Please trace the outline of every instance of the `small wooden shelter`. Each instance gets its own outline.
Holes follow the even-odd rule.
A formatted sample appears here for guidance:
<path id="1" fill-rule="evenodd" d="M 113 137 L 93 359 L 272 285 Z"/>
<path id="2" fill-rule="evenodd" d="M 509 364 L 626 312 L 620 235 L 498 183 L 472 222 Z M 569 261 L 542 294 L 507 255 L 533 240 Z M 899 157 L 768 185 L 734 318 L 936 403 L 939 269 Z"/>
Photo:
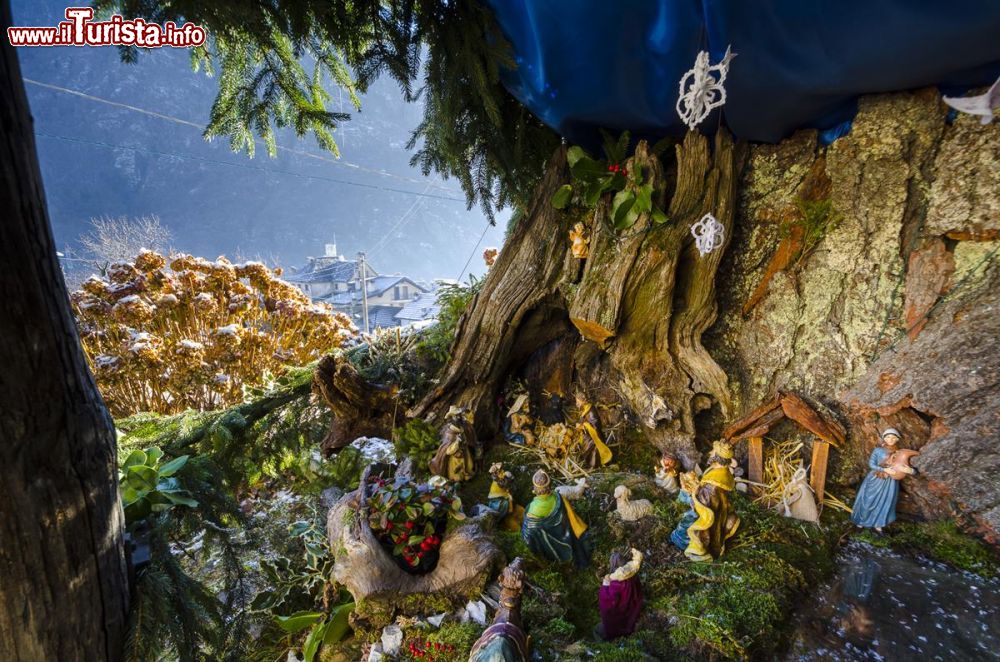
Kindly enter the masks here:
<path id="1" fill-rule="evenodd" d="M 822 415 L 798 395 L 779 391 L 774 397 L 723 430 L 723 437 L 731 443 L 748 440 L 748 479 L 758 483 L 763 481 L 763 438 L 774 425 L 787 418 L 817 437 L 813 444 L 810 471 L 810 485 L 816 496 L 817 504 L 822 503 L 824 493 L 830 444 L 840 447 L 846 441 L 846 431 L 838 422 Z"/>

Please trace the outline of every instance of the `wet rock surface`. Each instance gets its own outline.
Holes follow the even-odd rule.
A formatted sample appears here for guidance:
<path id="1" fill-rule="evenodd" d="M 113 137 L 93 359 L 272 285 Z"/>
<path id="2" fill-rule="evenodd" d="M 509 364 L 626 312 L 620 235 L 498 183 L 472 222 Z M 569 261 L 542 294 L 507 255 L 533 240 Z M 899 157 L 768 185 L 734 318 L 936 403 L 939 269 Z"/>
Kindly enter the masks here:
<path id="1" fill-rule="evenodd" d="M 994 625 L 1000 621 L 1000 580 L 988 580 L 929 561 L 912 558 L 852 541 L 839 556 L 836 576 L 813 592 L 809 603 L 798 613 L 794 641 L 786 660 L 955 660 L 994 659 L 1000 646 L 1000 633 Z"/>

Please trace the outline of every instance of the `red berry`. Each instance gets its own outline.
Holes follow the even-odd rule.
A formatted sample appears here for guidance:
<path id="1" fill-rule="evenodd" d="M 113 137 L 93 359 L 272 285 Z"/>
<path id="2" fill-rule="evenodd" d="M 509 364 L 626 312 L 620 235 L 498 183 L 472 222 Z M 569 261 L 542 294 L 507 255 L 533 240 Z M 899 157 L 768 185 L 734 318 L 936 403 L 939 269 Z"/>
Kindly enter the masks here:
<path id="1" fill-rule="evenodd" d="M 414 522 L 412 521 L 407 521 L 404 526 L 405 526 L 406 529 L 412 529 L 414 525 Z"/>

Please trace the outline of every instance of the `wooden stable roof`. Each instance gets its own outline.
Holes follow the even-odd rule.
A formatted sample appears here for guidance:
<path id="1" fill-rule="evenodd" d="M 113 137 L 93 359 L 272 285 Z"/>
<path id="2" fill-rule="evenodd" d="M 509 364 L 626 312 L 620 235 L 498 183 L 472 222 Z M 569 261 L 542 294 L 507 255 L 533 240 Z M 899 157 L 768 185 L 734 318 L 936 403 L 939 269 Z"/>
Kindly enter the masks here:
<path id="1" fill-rule="evenodd" d="M 838 422 L 822 415 L 798 395 L 779 391 L 772 399 L 761 405 L 739 420 L 728 426 L 723 432 L 723 437 L 730 441 L 740 441 L 755 437 L 762 437 L 776 424 L 787 417 L 806 430 L 823 440 L 839 448 L 846 441 L 846 432 Z"/>

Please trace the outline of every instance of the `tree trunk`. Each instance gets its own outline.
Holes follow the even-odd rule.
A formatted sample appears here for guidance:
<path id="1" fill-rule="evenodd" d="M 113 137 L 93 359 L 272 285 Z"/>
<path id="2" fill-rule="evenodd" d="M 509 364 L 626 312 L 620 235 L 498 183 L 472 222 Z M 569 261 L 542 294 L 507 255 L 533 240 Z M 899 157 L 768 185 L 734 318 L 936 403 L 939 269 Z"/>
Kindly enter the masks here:
<path id="1" fill-rule="evenodd" d="M 555 210 L 550 203 L 553 193 L 569 179 L 563 147 L 552 158 L 527 212 L 518 224 L 459 325 L 450 360 L 437 387 L 409 413 L 438 421 L 449 405 L 459 404 L 472 408 L 480 435 L 494 435 L 502 416 L 497 400 L 509 376 L 524 376 L 526 361 L 568 356 L 571 366 L 547 365 L 544 374 L 572 374 L 573 387 L 601 404 L 619 404 L 636 414 L 649 441 L 694 459 L 695 413 L 715 404 L 728 416 L 731 401 L 725 374 L 701 345 L 701 336 L 716 317 L 714 278 L 726 245 L 703 257 L 697 254 L 690 232 L 691 224 L 710 212 L 725 226 L 727 243 L 733 220 L 735 182 L 741 159 L 728 134 L 720 130 L 713 150 L 704 136 L 691 132 L 678 147 L 668 175 L 643 142 L 638 145 L 628 170 L 639 167 L 654 187 L 654 199 L 668 211 L 669 222 L 657 227 L 645 214 L 626 231 L 616 232 L 609 221 L 611 196 L 607 194 L 594 210 Z M 568 231 L 578 221 L 586 225 L 591 235 L 590 254 L 584 262 L 571 257 Z M 573 343 L 574 352 L 551 351 L 553 343 Z M 547 395 L 568 396 L 544 386 Z"/>
<path id="2" fill-rule="evenodd" d="M 0 403 L 0 460 L 4 472 L 0 483 L 0 660 L 120 660 L 128 605 L 128 579 L 123 537 L 123 516 L 117 495 L 115 439 L 112 423 L 87 368 L 77 336 L 48 221 L 27 101 L 15 52 L 4 38 L 0 58 L 0 231 L 0 298 L 4 312 L 0 317 Z M 8 2 L 0 2 L 0 20 L 5 28 L 12 24 Z"/>

